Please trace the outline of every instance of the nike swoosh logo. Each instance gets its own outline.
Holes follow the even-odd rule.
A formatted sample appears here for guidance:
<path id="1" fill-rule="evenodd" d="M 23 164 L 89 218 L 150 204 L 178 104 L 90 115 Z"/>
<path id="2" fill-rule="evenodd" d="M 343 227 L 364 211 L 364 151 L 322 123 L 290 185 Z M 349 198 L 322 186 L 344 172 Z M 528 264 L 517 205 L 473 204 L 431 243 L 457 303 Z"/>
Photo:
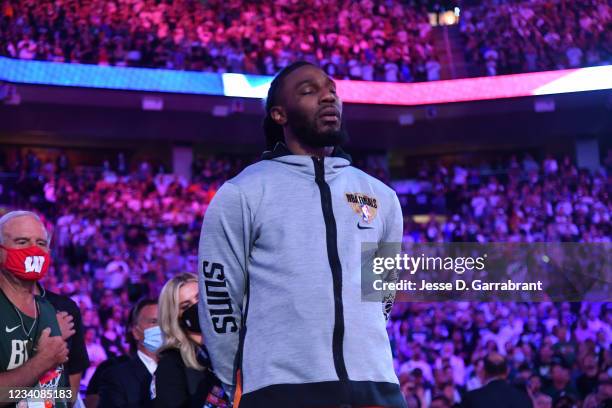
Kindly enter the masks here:
<path id="1" fill-rule="evenodd" d="M 373 229 L 373 227 L 371 226 L 363 226 L 359 224 L 359 221 L 357 224 L 358 229 L 364 230 L 365 229 Z"/>
<path id="2" fill-rule="evenodd" d="M 19 326 L 19 325 L 11 329 L 9 329 L 7 325 L 5 328 L 7 333 L 10 333 L 16 330 Z"/>

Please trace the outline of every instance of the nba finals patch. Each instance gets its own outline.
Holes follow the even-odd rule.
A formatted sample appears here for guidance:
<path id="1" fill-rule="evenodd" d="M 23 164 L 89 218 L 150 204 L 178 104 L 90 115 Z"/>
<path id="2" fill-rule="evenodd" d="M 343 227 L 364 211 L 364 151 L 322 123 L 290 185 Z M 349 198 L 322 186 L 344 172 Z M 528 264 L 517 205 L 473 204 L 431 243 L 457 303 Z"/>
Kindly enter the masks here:
<path id="1" fill-rule="evenodd" d="M 361 193 L 347 193 L 345 194 L 347 201 L 353 210 L 360 216 L 362 221 L 366 223 L 370 223 L 376 216 L 377 212 L 377 202 L 376 198 L 373 198 Z"/>

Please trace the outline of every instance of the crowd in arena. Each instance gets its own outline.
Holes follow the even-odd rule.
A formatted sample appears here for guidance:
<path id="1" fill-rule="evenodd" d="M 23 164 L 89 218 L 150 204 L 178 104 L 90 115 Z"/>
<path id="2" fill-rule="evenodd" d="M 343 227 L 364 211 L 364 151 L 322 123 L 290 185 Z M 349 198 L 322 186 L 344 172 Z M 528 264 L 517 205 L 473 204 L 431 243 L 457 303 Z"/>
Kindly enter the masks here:
<path id="1" fill-rule="evenodd" d="M 295 60 L 306 60 L 317 64 L 333 77 L 343 79 L 397 82 L 414 82 L 440 79 L 440 50 L 436 49 L 427 9 L 421 1 L 379 0 L 360 0 L 256 2 L 243 0 L 221 1 L 178 0 L 174 1 L 133 0 L 78 2 L 68 1 L 3 0 L 0 23 L 0 54 L 16 58 L 117 66 L 149 67 L 224 73 L 229 72 L 271 75 Z M 478 68 L 474 75 L 491 75 L 571 68 L 612 63 L 612 38 L 610 6 L 606 0 L 592 0 L 575 3 L 553 0 L 518 1 L 485 1 L 480 6 L 462 8 L 460 23 L 466 46 L 466 61 Z"/>
<path id="2" fill-rule="evenodd" d="M 431 29 L 425 9 L 397 0 L 369 0 L 299 1 L 265 2 L 238 0 L 226 1 L 213 0 L 204 2 L 189 0 L 163 1 L 145 0 L 93 1 L 85 3 L 71 1 L 5 0 L 2 4 L 2 19 L 0 23 L 0 54 L 22 59 L 120 66 L 150 67 L 213 72 L 235 72 L 272 75 L 292 61 L 301 59 L 317 63 L 333 77 L 350 79 L 404 82 L 427 79 L 426 64 L 436 58 L 431 37 Z"/>
<path id="3" fill-rule="evenodd" d="M 97 366 L 110 357 L 129 353 L 125 338 L 129 307 L 142 296 L 156 298 L 163 284 L 177 273 L 196 270 L 197 243 L 203 214 L 219 186 L 246 165 L 249 160 L 230 158 L 202 158 L 195 161 L 192 181 L 157 172 L 147 162 L 130 171 L 122 154 L 115 163 L 106 162 L 98 172 L 76 170 L 64 155 L 45 163 L 32 152 L 3 169 L 21 176 L 11 196 L 14 205 L 34 207 L 43 214 L 53 236 L 54 268 L 43 283 L 48 289 L 70 296 L 81 308 L 86 345 L 91 364 L 81 383 L 86 386 Z M 505 356 L 510 366 L 510 382 L 527 391 L 537 407 L 572 407 L 581 402 L 583 408 L 596 408 L 612 398 L 612 306 L 607 303 L 495 303 L 443 302 L 435 303 L 395 303 L 388 327 L 396 369 L 408 407 L 458 407 L 465 392 L 482 386 L 483 358 L 493 350 Z M 541 241 L 610 242 L 610 175 L 612 154 L 602 168 L 594 172 L 580 169 L 567 157 L 559 160 L 551 155 L 539 162 L 527 154 L 521 160 L 513 156 L 504 165 L 505 172 L 488 177 L 485 167 L 423 163 L 412 190 L 401 194 L 417 197 L 433 217 L 420 225 L 407 216 L 405 240 L 413 242 L 530 242 Z M 446 221 L 437 221 L 433 214 L 442 216 Z"/>
<path id="4" fill-rule="evenodd" d="M 495 303 L 442 302 L 438 303 L 403 303 L 395 305 L 388 329 L 395 354 L 396 369 L 409 407 L 430 407 L 435 399 L 440 403 L 435 406 L 448 408 L 459 405 L 465 392 L 481 387 L 483 383 L 483 360 L 489 352 L 498 352 L 505 356 L 510 368 L 509 380 L 529 394 L 535 407 L 575 407 L 580 400 L 585 408 L 603 406 L 603 401 L 612 398 L 612 357 L 610 353 L 612 310 L 608 304 L 548 303 Z"/>
<path id="5" fill-rule="evenodd" d="M 476 65 L 480 75 L 494 75 L 604 65 L 612 63 L 612 16 L 609 2 L 605 0 L 590 0 L 577 2 L 542 0 L 532 0 L 520 2 L 485 1 L 481 6 L 468 9 L 464 11 L 460 24 L 466 44 L 466 60 Z"/>
<path id="6" fill-rule="evenodd" d="M 432 211 L 432 215 L 427 223 L 417 224 L 408 219 L 405 228 L 405 240 L 411 242 L 610 242 L 612 234 L 610 227 L 611 206 L 609 173 L 603 169 L 593 172 L 583 169 L 578 169 L 568 156 L 559 161 L 550 155 L 538 163 L 531 155 L 527 154 L 520 162 L 514 155 L 505 166 L 506 171 L 499 173 L 486 164 L 479 166 L 455 165 L 449 168 L 441 163 L 423 163 L 414 184 L 408 187 L 397 186 L 404 194 L 400 194 L 400 199 L 408 204 L 407 213 Z M 433 214 L 446 214 L 446 218 L 440 222 Z M 607 167 L 612 164 L 609 157 Z"/>

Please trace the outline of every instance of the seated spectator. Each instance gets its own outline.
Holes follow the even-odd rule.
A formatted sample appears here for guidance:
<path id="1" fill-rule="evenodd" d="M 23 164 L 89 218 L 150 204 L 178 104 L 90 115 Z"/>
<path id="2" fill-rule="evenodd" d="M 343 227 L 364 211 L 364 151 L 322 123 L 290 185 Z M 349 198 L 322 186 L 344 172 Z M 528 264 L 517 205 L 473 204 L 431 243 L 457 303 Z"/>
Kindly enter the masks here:
<path id="1" fill-rule="evenodd" d="M 97 329 L 94 327 L 86 327 L 85 330 L 85 342 L 87 353 L 89 357 L 91 364 L 86 371 L 83 380 L 86 385 L 95 371 L 96 371 L 96 367 L 106 360 L 108 357 L 98 338 Z"/>
<path id="2" fill-rule="evenodd" d="M 589 395 L 584 401 L 583 408 L 592 408 L 605 407 L 609 406 L 612 402 L 612 379 L 607 378 L 601 380 L 597 387 L 597 390 Z"/>
<path id="3" fill-rule="evenodd" d="M 425 389 L 423 383 L 418 381 L 415 377 L 416 377 L 416 373 L 415 372 L 411 373 L 400 373 L 400 382 L 402 385 L 401 390 L 407 403 L 408 408 L 418 408 L 426 406 L 425 399 Z M 414 370 L 417 371 L 418 369 Z"/>
<path id="4" fill-rule="evenodd" d="M 443 345 L 440 355 L 435 362 L 435 368 L 441 368 L 447 365 L 451 367 L 452 371 L 452 379 L 455 384 L 463 386 L 465 383 L 465 366 L 463 360 L 455 355 L 454 354 L 454 348 L 452 343 L 448 342 Z"/>
<path id="5" fill-rule="evenodd" d="M 506 379 L 508 374 L 508 366 L 504 357 L 497 353 L 491 353 L 485 357 L 484 362 L 485 380 L 487 383 L 482 388 L 471 391 L 466 394 L 462 404 L 463 408 L 484 408 L 500 406 L 511 408 L 528 408 L 533 406 L 529 397 L 508 383 Z"/>
<path id="6" fill-rule="evenodd" d="M 116 324 L 113 318 L 108 318 L 105 324 L 105 329 L 102 335 L 101 343 L 105 351 L 107 356 L 112 357 L 116 357 L 124 354 L 124 352 L 120 335 L 116 329 Z"/>
<path id="7" fill-rule="evenodd" d="M 100 379 L 99 390 L 100 397 L 99 401 L 100 407 L 107 408 L 149 407 L 153 406 L 152 401 L 155 396 L 155 389 L 153 379 L 153 375 L 157 367 L 157 357 L 156 352 L 161 343 L 161 335 L 158 331 L 156 336 L 158 308 L 156 300 L 142 299 L 133 309 L 131 313 L 131 321 L 129 327 L 133 342 L 132 348 L 136 350 L 129 360 L 113 366 L 104 371 Z"/>
<path id="8" fill-rule="evenodd" d="M 444 396 L 439 395 L 433 398 L 430 405 L 428 406 L 431 408 L 450 408 L 453 406 L 449 400 Z"/>
<path id="9" fill-rule="evenodd" d="M 553 405 L 553 408 L 575 408 L 576 406 L 576 400 L 573 398 L 567 395 L 560 397 Z"/>
<path id="10" fill-rule="evenodd" d="M 584 355 L 580 363 L 580 369 L 582 373 L 576 380 L 577 390 L 581 399 L 583 400 L 597 388 L 599 372 L 596 355 L 589 353 Z"/>
<path id="11" fill-rule="evenodd" d="M 574 399 L 577 397 L 577 392 L 573 383 L 571 380 L 569 367 L 562 362 L 558 361 L 552 365 L 551 374 L 551 385 L 543 390 L 543 392 L 552 397 L 554 406 L 561 397 L 568 396 Z"/>
<path id="12" fill-rule="evenodd" d="M 199 324 L 198 311 L 198 284 L 197 277 L 190 273 L 184 273 L 175 276 L 164 285 L 159 300 L 159 321 L 164 340 L 162 345 L 158 351 L 159 361 L 155 376 L 155 406 L 162 408 L 179 407 L 224 407 L 228 405 L 219 381 L 212 372 L 208 358 L 202 347 L 203 340 Z"/>
<path id="13" fill-rule="evenodd" d="M 425 402 L 431 404 L 434 398 L 439 396 L 443 396 L 452 404 L 461 402 L 461 397 L 458 389 L 454 386 L 452 376 L 452 370 L 449 365 L 434 370 L 434 383 L 432 387 L 426 390 L 424 396 Z"/>
<path id="14" fill-rule="evenodd" d="M 532 397 L 533 404 L 534 408 L 553 408 L 552 399 L 550 396 L 542 393 L 538 393 Z"/>

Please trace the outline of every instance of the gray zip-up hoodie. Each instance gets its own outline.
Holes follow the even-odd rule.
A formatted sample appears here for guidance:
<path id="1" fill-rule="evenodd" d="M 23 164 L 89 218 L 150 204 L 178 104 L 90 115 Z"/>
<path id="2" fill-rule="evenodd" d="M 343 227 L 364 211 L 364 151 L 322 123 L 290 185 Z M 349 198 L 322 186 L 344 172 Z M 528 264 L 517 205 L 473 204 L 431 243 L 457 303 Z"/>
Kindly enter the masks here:
<path id="1" fill-rule="evenodd" d="M 241 385 L 240 408 L 261 407 L 371 406 L 406 407 L 394 371 L 383 308 L 380 303 L 361 301 L 361 242 L 401 242 L 403 219 L 396 193 L 381 182 L 350 165 L 350 157 L 337 148 L 332 156 L 320 159 L 291 154 L 284 144 L 278 144 L 274 151 L 265 153 L 262 161 L 248 167 L 220 188 L 207 210 L 203 223 L 199 249 L 200 323 L 214 372 L 229 390 Z"/>

